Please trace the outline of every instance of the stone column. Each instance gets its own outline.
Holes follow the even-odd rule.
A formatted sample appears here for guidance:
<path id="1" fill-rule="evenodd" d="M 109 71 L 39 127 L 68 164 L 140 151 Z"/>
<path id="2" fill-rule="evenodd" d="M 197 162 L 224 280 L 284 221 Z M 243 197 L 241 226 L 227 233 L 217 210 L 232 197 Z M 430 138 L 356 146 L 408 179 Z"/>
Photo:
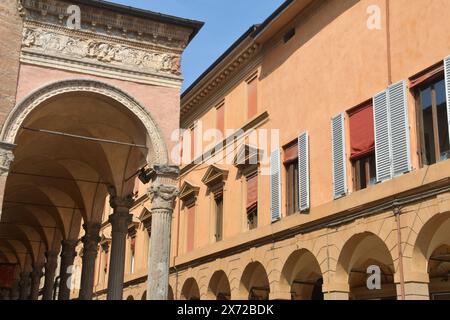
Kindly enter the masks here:
<path id="1" fill-rule="evenodd" d="M 19 282 L 20 290 L 20 294 L 19 299 L 22 300 L 28 300 L 30 292 L 31 279 L 30 278 L 30 272 L 25 271 L 27 272 L 22 272 L 20 275 L 20 284 Z"/>
<path id="2" fill-rule="evenodd" d="M 58 300 L 70 300 L 70 284 L 69 280 L 71 275 L 68 271 L 68 269 L 73 270 L 72 265 L 73 267 L 74 259 L 76 256 L 76 250 L 77 240 L 63 240 L 62 243 L 61 260 L 59 289 Z"/>
<path id="3" fill-rule="evenodd" d="M 53 298 L 53 294 L 55 275 L 57 264 L 58 252 L 54 251 L 49 251 L 47 252 L 46 253 L 46 257 L 47 261 L 45 265 L 45 282 L 43 290 L 43 300 L 52 300 Z"/>
<path id="4" fill-rule="evenodd" d="M 129 211 L 134 201 L 131 194 L 125 197 L 117 197 L 112 190 L 110 198 L 110 204 L 113 209 L 113 213 L 109 218 L 112 228 L 112 237 L 110 259 L 110 269 L 108 279 L 108 287 L 107 300 L 122 300 L 123 293 L 124 271 L 125 261 L 126 239 L 129 224 L 131 224 L 132 216 Z"/>
<path id="5" fill-rule="evenodd" d="M 44 268 L 44 264 L 43 263 L 39 263 L 34 265 L 33 270 L 31 273 L 31 287 L 29 299 L 32 300 L 38 300 L 39 294 L 39 290 L 42 276 L 44 275 L 43 268 Z"/>
<path id="6" fill-rule="evenodd" d="M 156 175 L 154 178 L 153 184 L 149 190 L 149 196 L 152 203 L 151 208 L 152 220 L 150 245 L 149 252 L 148 275 L 148 281 L 147 300 L 167 300 L 168 296 L 169 274 L 169 268 L 171 236 L 171 227 L 172 217 L 175 201 L 179 191 L 176 185 L 179 174 L 179 167 L 171 166 L 155 166 L 154 168 Z"/>
<path id="7" fill-rule="evenodd" d="M 11 290 L 10 299 L 11 300 L 18 300 L 20 296 L 20 279 L 16 279 L 13 283 Z"/>
<path id="8" fill-rule="evenodd" d="M 81 281 L 81 286 L 79 296 L 79 300 L 91 300 L 93 295 L 94 278 L 95 270 L 95 262 L 97 254 L 98 246 L 99 242 L 101 239 L 99 235 L 100 229 L 100 224 L 96 223 L 89 223 L 82 225 L 85 230 L 85 234 L 82 239 L 83 245 L 82 270 Z"/>

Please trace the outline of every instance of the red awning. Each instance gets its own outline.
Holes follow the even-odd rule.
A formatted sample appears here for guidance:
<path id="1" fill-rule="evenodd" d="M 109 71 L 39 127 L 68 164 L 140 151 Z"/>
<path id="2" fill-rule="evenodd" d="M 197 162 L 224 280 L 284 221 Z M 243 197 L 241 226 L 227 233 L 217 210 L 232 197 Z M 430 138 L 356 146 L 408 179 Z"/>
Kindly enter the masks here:
<path id="1" fill-rule="evenodd" d="M 373 107 L 371 103 L 355 109 L 349 112 L 350 122 L 350 132 L 351 154 L 351 160 L 363 157 L 373 152 L 375 147 L 374 133 Z"/>

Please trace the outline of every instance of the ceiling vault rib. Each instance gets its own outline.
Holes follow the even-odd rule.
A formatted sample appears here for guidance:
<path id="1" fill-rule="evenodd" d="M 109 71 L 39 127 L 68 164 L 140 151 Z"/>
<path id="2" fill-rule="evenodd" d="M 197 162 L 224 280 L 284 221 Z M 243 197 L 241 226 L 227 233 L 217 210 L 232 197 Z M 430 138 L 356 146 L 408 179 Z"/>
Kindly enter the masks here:
<path id="1" fill-rule="evenodd" d="M 135 144 L 113 140 L 97 138 L 85 136 L 66 133 L 62 132 L 43 129 L 38 129 L 26 127 L 22 126 L 21 128 L 28 131 L 48 134 L 52 135 L 56 135 L 65 137 L 79 139 L 94 142 L 113 144 L 119 145 L 128 146 L 145 149 L 148 149 L 148 147 L 144 145 Z"/>

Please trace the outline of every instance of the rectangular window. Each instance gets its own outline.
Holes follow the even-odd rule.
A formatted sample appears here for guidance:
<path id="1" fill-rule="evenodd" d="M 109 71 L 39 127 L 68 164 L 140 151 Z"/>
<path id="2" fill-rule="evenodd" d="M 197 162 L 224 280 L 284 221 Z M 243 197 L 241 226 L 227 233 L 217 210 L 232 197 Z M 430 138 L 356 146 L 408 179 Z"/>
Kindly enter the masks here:
<path id="1" fill-rule="evenodd" d="M 351 155 L 354 191 L 356 191 L 364 189 L 376 183 L 376 171 L 375 148 L 373 110 L 373 106 L 371 102 L 370 103 L 366 103 L 354 109 L 349 112 L 350 134 Z"/>
<path id="2" fill-rule="evenodd" d="M 416 90 L 416 95 L 418 110 L 418 118 L 420 130 L 421 153 L 422 163 L 426 165 L 430 165 L 440 161 L 445 160 L 450 158 L 450 151 L 447 114 L 446 95 L 445 82 L 442 73 L 440 76 L 427 82 Z"/>
<path id="3" fill-rule="evenodd" d="M 187 252 L 191 252 L 194 248 L 195 230 L 195 205 L 192 206 L 187 208 Z"/>
<path id="4" fill-rule="evenodd" d="M 215 229 L 215 238 L 217 242 L 222 240 L 223 238 L 223 191 L 219 191 L 221 192 L 217 192 L 214 196 L 215 216 L 216 224 Z"/>
<path id="5" fill-rule="evenodd" d="M 247 87 L 248 103 L 247 102 L 248 119 L 249 119 L 253 118 L 257 113 L 257 77 L 255 77 L 247 83 Z"/>
<path id="6" fill-rule="evenodd" d="M 195 124 L 194 126 L 190 128 L 191 146 L 191 161 L 194 161 L 195 159 Z"/>
<path id="7" fill-rule="evenodd" d="M 130 272 L 132 275 L 135 271 L 135 251 L 136 237 L 134 236 L 133 235 L 130 239 Z"/>
<path id="8" fill-rule="evenodd" d="M 284 148 L 284 162 L 286 173 L 286 195 L 287 215 L 291 215 L 299 211 L 299 180 L 298 168 L 299 170 L 298 161 L 298 143 L 296 139 L 295 142 L 291 144 Z"/>
<path id="9" fill-rule="evenodd" d="M 222 136 L 220 140 L 221 140 L 224 138 L 225 130 L 225 108 L 224 103 L 221 103 L 216 109 L 216 125 L 218 132 L 219 130 Z"/>
<path id="10" fill-rule="evenodd" d="M 256 229 L 258 225 L 258 174 L 256 170 L 254 172 L 246 176 L 247 194 L 247 203 L 246 207 L 247 215 L 247 221 L 249 230 Z"/>

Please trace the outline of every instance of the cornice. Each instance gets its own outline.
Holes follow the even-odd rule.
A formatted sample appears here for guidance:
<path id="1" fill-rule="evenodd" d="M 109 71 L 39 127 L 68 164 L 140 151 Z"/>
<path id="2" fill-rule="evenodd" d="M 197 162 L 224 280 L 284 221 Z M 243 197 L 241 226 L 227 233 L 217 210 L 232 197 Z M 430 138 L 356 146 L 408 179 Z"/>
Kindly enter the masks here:
<path id="1" fill-rule="evenodd" d="M 243 46 L 245 47 L 237 53 L 230 56 L 224 60 L 222 66 L 218 65 L 217 70 L 212 70 L 210 76 L 206 78 L 195 88 L 182 97 L 181 106 L 181 122 L 183 123 L 185 117 L 210 97 L 214 93 L 218 91 L 229 79 L 234 77 L 241 70 L 259 53 L 261 47 L 250 39 Z"/>

